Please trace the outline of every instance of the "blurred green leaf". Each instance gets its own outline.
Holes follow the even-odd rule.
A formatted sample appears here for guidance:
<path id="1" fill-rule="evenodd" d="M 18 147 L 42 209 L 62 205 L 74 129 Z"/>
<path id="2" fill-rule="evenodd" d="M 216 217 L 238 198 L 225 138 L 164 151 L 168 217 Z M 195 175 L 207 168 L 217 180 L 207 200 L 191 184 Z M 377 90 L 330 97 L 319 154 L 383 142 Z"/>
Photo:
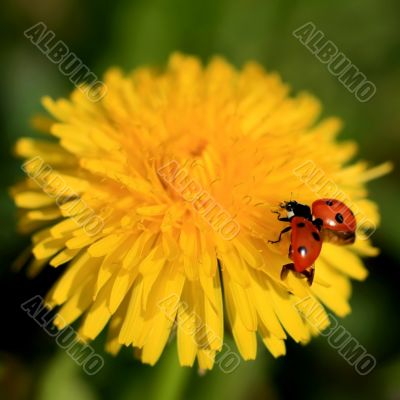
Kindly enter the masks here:
<path id="1" fill-rule="evenodd" d="M 38 388 L 38 393 L 37 400 L 93 400 L 97 400 L 98 398 L 89 384 L 87 384 L 83 378 L 84 373 L 80 366 L 73 361 L 64 351 L 60 350 L 57 354 L 48 364 L 41 378 L 41 381 Z"/>
<path id="2" fill-rule="evenodd" d="M 151 391 L 152 391 L 151 400 L 174 400 L 182 398 L 182 394 L 188 382 L 188 378 L 192 375 L 192 370 L 187 367 L 181 367 L 178 361 L 176 340 L 168 346 L 167 346 L 157 367 L 154 372 L 154 384 Z"/>
<path id="3" fill-rule="evenodd" d="M 225 341 L 231 351 L 235 352 L 240 359 L 240 363 L 236 369 L 229 373 L 225 373 L 218 362 L 214 366 L 213 370 L 209 371 L 203 376 L 197 374 L 193 375 L 191 384 L 184 398 L 198 399 L 217 400 L 223 399 L 238 400 L 253 398 L 265 398 L 272 399 L 276 398 L 275 387 L 270 378 L 269 369 L 270 365 L 274 362 L 273 358 L 266 350 L 263 344 L 259 342 L 257 359 L 253 361 L 244 361 L 239 354 L 236 345 L 230 337 L 226 334 Z M 220 354 L 217 358 L 223 356 Z"/>

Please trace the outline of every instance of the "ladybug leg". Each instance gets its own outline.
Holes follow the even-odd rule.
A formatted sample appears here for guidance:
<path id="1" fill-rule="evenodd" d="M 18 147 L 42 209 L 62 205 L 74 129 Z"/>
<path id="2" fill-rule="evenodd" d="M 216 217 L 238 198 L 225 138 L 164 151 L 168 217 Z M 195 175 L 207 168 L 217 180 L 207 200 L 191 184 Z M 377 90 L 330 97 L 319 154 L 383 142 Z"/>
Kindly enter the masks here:
<path id="1" fill-rule="evenodd" d="M 292 263 L 287 264 L 283 265 L 280 276 L 282 281 L 286 279 L 289 272 L 290 271 L 295 271 L 294 264 Z"/>
<path id="2" fill-rule="evenodd" d="M 315 271 L 314 266 L 310 266 L 312 267 L 308 270 L 306 270 L 302 271 L 302 273 L 307 279 L 307 283 L 308 281 L 309 286 L 311 286 L 313 282 Z"/>
<path id="3" fill-rule="evenodd" d="M 273 241 L 269 240 L 268 243 L 273 243 L 271 244 L 277 243 L 281 241 L 281 238 L 283 234 L 290 231 L 291 230 L 291 226 L 289 226 L 285 228 L 280 232 L 278 240 Z"/>
<path id="4" fill-rule="evenodd" d="M 290 222 L 290 219 L 286 217 L 281 217 L 281 213 L 278 211 L 272 211 L 273 213 L 278 214 L 278 218 L 276 218 L 280 221 L 285 222 Z"/>

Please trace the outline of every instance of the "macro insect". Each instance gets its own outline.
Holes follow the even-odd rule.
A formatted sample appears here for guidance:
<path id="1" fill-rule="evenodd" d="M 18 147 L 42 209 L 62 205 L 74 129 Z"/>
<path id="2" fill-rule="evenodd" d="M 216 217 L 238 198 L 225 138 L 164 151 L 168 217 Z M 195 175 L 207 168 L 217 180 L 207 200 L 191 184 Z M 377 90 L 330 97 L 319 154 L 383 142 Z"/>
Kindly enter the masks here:
<path id="1" fill-rule="evenodd" d="M 288 256 L 294 262 L 283 265 L 281 273 L 281 279 L 285 279 L 290 270 L 304 275 L 307 279 L 310 286 L 313 282 L 315 269 L 314 264 L 321 251 L 323 241 L 329 242 L 339 245 L 345 245 L 354 243 L 355 239 L 356 225 L 356 220 L 354 215 L 350 208 L 340 201 L 335 199 L 320 199 L 313 202 L 311 208 L 307 205 L 299 203 L 295 201 L 284 202 L 279 206 L 286 211 L 287 217 L 282 217 L 277 211 L 279 221 L 291 223 L 280 232 L 278 239 L 268 243 L 276 243 L 280 242 L 283 234 L 291 231 L 291 235 Z"/>

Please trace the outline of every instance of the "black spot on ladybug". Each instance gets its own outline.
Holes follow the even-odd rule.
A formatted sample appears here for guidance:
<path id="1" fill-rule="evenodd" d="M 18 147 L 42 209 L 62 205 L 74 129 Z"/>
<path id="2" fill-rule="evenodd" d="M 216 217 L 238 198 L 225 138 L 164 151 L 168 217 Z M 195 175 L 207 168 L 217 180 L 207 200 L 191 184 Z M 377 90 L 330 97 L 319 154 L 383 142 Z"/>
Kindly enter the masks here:
<path id="1" fill-rule="evenodd" d="M 297 227 L 301 227 L 299 228 L 305 227 L 305 223 L 303 222 L 301 222 L 297 224 Z"/>
<path id="2" fill-rule="evenodd" d="M 312 232 L 312 234 L 313 238 L 317 241 L 320 241 L 320 235 L 318 233 L 314 232 Z"/>
<path id="3" fill-rule="evenodd" d="M 337 213 L 335 216 L 335 220 L 339 223 L 343 223 L 344 219 L 342 214 L 341 213 Z"/>
<path id="4" fill-rule="evenodd" d="M 323 220 L 321 218 L 317 218 L 313 221 L 313 225 L 317 227 L 319 231 L 320 229 L 321 231 L 321 229 L 323 225 Z"/>
<path id="5" fill-rule="evenodd" d="M 305 256 L 307 254 L 307 250 L 306 247 L 302 246 L 301 246 L 297 248 L 298 253 L 299 253 L 303 256 Z"/>
<path id="6" fill-rule="evenodd" d="M 327 200 L 326 203 L 328 206 L 332 206 L 334 203 L 335 202 L 331 200 Z"/>

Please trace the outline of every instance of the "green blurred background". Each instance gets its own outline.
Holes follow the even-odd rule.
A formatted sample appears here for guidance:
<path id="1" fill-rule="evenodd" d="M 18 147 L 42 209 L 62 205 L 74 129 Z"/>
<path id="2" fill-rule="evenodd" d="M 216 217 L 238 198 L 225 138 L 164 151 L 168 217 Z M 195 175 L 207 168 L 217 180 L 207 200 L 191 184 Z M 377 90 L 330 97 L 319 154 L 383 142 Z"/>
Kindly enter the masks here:
<path id="1" fill-rule="evenodd" d="M 400 95 L 400 2 L 393 0 L 320 1 L 204 0 L 200 2 L 180 0 L 116 0 L 112 1 L 44 0 L 2 0 L 0 7 L 0 126 L 0 172 L 1 176 L 0 207 L 0 305 L 2 313 L 0 335 L 0 400 L 15 400 L 180 399 L 355 399 L 400 399 L 399 300 L 400 221 L 398 208 L 400 196 L 399 170 L 369 185 L 371 197 L 380 203 L 383 224 L 373 239 L 383 251 L 378 258 L 365 261 L 371 273 L 366 283 L 355 283 L 352 301 L 353 312 L 342 323 L 377 360 L 377 368 L 367 377 L 360 376 L 328 344 L 325 338 L 318 338 L 305 348 L 288 341 L 288 356 L 276 360 L 260 345 L 257 361 L 243 362 L 234 373 L 225 375 L 217 368 L 201 377 L 196 370 L 178 367 L 174 340 L 167 348 L 160 362 L 154 368 L 142 365 L 125 350 L 116 359 L 105 354 L 105 366 L 97 375 L 89 377 L 32 321 L 18 308 L 22 302 L 33 295 L 46 292 L 60 272 L 49 269 L 32 281 L 23 275 L 10 272 L 12 262 L 28 243 L 28 238 L 18 236 L 15 231 L 15 210 L 7 192 L 8 187 L 22 177 L 18 161 L 13 158 L 11 148 L 19 136 L 33 133 L 28 121 L 34 113 L 41 110 L 40 99 L 45 93 L 55 97 L 67 95 L 73 87 L 65 76 L 23 36 L 24 30 L 42 20 L 99 76 L 112 64 L 127 70 L 145 64 L 164 64 L 171 51 L 178 50 L 198 55 L 205 61 L 215 54 L 221 54 L 238 66 L 250 59 L 260 62 L 269 70 L 277 70 L 295 91 L 306 89 L 318 96 L 324 106 L 324 115 L 338 115 L 345 123 L 342 137 L 358 140 L 361 156 L 375 165 L 387 160 L 400 161 Z M 368 103 L 359 103 L 317 59 L 292 36 L 292 31 L 310 20 L 327 35 L 377 87 L 377 94 Z M 93 345 L 102 355 L 103 337 Z"/>

